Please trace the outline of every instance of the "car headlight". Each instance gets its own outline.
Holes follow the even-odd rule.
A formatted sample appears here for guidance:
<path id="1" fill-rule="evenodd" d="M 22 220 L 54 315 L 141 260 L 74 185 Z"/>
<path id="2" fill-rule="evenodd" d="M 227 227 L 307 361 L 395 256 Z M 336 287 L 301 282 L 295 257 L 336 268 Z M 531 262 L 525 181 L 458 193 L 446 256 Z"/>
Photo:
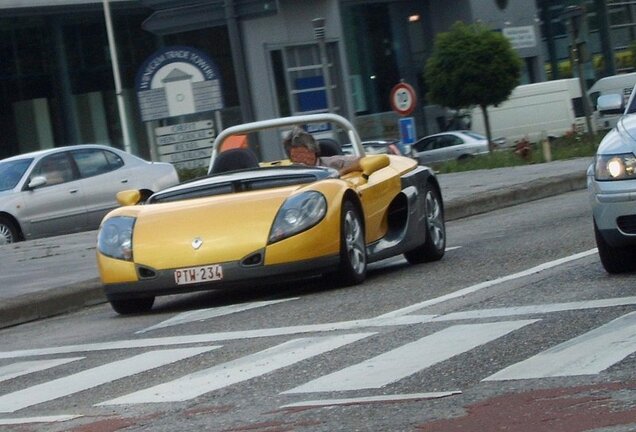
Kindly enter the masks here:
<path id="1" fill-rule="evenodd" d="M 106 256 L 127 261 L 132 261 L 133 257 L 132 244 L 132 237 L 133 227 L 136 219 L 132 217 L 118 216 L 106 220 L 100 228 L 98 235 L 98 242 L 97 247 L 99 252 Z"/>
<path id="2" fill-rule="evenodd" d="M 595 163 L 595 178 L 598 180 L 623 180 L 636 178 L 636 156 L 630 152 L 626 154 L 608 155 L 597 155 Z"/>
<path id="3" fill-rule="evenodd" d="M 270 244 L 292 236 L 308 229 L 312 227 L 322 220 L 326 213 L 327 207 L 326 199 L 321 193 L 314 191 L 308 191 L 297 195 L 289 197 L 280 208 L 277 214 L 270 232 L 269 239 Z"/>

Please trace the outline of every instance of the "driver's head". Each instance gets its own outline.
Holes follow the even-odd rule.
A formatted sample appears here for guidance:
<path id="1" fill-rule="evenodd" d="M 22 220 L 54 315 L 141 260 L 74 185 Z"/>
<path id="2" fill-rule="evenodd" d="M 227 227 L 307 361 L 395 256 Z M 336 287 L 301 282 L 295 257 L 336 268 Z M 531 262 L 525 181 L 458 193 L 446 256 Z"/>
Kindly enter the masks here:
<path id="1" fill-rule="evenodd" d="M 284 144 L 285 149 L 289 157 L 292 162 L 307 165 L 316 165 L 319 154 L 319 145 L 311 134 L 307 132 L 301 127 L 295 126 L 285 139 Z"/>

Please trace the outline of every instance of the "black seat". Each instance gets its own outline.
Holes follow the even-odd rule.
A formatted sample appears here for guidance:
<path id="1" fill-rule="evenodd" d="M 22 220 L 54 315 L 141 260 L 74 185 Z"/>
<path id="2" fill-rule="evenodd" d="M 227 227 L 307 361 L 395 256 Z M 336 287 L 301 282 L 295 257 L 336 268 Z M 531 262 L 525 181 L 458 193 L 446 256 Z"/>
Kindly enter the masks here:
<path id="1" fill-rule="evenodd" d="M 258 159 L 253 151 L 248 148 L 235 148 L 223 151 L 217 155 L 213 163 L 211 173 L 213 174 L 244 169 L 255 168 L 259 167 Z"/>
<path id="2" fill-rule="evenodd" d="M 336 141 L 332 139 L 327 138 L 323 138 L 318 140 L 320 151 L 320 156 L 334 156 L 343 154 L 340 144 Z"/>

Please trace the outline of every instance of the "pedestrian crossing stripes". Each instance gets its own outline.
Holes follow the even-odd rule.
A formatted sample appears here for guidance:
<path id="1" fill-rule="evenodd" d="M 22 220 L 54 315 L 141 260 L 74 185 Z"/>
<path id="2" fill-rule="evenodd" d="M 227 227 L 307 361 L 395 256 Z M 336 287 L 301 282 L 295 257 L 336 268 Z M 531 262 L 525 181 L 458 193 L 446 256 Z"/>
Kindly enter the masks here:
<path id="1" fill-rule="evenodd" d="M 379 349 L 357 364 L 343 365 L 342 369 L 332 371 L 281 393 L 290 396 L 299 394 L 351 392 L 382 388 L 488 343 L 493 343 L 504 336 L 533 325 L 538 319 L 529 319 L 453 325 L 385 352 Z M 353 344 L 372 337 L 383 337 L 377 332 L 350 332 L 328 336 L 314 336 L 292 339 L 267 349 L 226 362 L 214 364 L 214 354 L 204 358 L 211 366 L 168 381 L 105 401 L 89 401 L 96 406 L 106 406 L 187 401 L 211 392 L 256 378 L 340 348 L 354 349 Z M 636 312 L 631 312 L 599 327 L 505 368 L 482 380 L 489 381 L 527 379 L 600 373 L 636 351 Z M 130 357 L 88 369 L 0 396 L 0 413 L 10 413 L 67 396 L 199 355 L 207 354 L 223 347 L 215 345 L 173 349 L 155 349 Z M 81 365 L 84 356 L 53 359 L 22 361 L 0 367 L 0 381 L 6 381 L 75 362 Z M 405 395 L 375 395 L 361 394 L 359 398 L 327 399 L 323 401 L 295 402 L 301 406 L 328 404 L 366 403 L 380 400 L 424 399 L 437 393 L 412 393 Z M 365 345 L 365 352 L 376 345 L 369 341 Z M 441 392 L 437 397 L 459 392 L 455 390 L 451 392 Z M 501 311 L 495 309 L 493 315 L 497 316 Z"/>
<path id="2" fill-rule="evenodd" d="M 537 320 L 525 320 L 478 324 L 453 326 L 360 363 L 302 385 L 283 393 L 304 393 L 342 391 L 375 388 L 380 388 L 418 372 L 428 367 L 498 338 L 513 331 L 535 322 Z"/>
<path id="3" fill-rule="evenodd" d="M 34 405 L 66 396 L 119 379 L 130 376 L 212 350 L 220 347 L 213 346 L 211 347 L 188 348 L 165 350 L 151 351 L 122 360 L 86 370 L 69 376 L 53 380 L 12 393 L 0 397 L 0 413 L 10 413 Z"/>
<path id="4" fill-rule="evenodd" d="M 483 380 L 486 381 L 542 378 L 551 377 L 598 374 L 636 351 L 636 312 L 632 312 L 580 336 L 558 345 L 526 360 L 506 368 Z"/>
<path id="5" fill-rule="evenodd" d="M 71 362 L 83 359 L 85 357 L 77 357 L 73 358 L 48 360 L 42 360 L 18 362 L 4 367 L 0 367 L 0 382 L 15 378 L 24 375 L 44 370 Z"/>
<path id="6" fill-rule="evenodd" d="M 173 381 L 156 386 L 115 399 L 105 402 L 99 405 L 111 405 L 137 403 L 168 402 L 185 401 L 206 393 L 262 375 L 298 362 L 322 353 L 327 352 L 370 336 L 375 333 L 362 333 L 337 336 L 306 338 L 295 339 L 269 349 L 242 358 L 191 374 Z"/>

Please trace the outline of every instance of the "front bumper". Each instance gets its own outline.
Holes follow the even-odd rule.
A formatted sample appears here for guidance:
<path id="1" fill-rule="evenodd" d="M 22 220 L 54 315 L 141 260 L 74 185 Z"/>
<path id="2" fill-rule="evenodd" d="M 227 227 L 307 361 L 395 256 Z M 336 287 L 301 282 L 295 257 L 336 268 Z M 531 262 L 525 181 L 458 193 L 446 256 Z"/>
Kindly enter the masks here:
<path id="1" fill-rule="evenodd" d="M 632 245 L 636 245 L 636 180 L 604 181 L 597 181 L 592 175 L 588 175 L 588 185 L 594 220 L 599 231 L 603 237 L 610 245 L 618 247 Z"/>
<path id="2" fill-rule="evenodd" d="M 305 261 L 272 265 L 245 266 L 237 262 L 222 263 L 223 269 L 223 280 L 182 285 L 176 285 L 174 274 L 176 269 L 170 269 L 155 271 L 143 266 L 136 266 L 138 277 L 136 281 L 112 283 L 104 284 L 104 291 L 108 300 L 117 300 L 184 293 L 247 286 L 251 284 L 263 285 L 282 282 L 336 270 L 339 263 L 339 256 L 331 256 Z"/>

